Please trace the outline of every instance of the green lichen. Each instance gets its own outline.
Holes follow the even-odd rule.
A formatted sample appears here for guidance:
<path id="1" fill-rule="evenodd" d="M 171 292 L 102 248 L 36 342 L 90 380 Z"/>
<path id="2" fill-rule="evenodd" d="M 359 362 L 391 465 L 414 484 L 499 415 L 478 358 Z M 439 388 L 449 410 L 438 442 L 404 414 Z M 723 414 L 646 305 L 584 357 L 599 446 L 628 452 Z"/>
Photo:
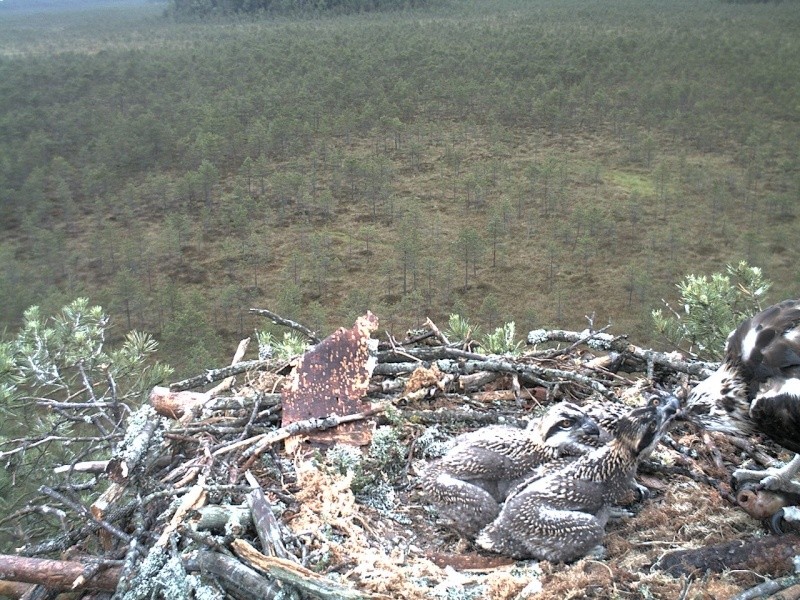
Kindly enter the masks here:
<path id="1" fill-rule="evenodd" d="M 426 428 L 420 436 L 416 438 L 415 447 L 415 454 L 417 457 L 429 460 L 438 458 L 442 456 L 453 446 L 452 439 L 442 431 L 439 425 L 435 424 Z"/>
<path id="2" fill-rule="evenodd" d="M 216 588 L 203 582 L 201 578 L 195 575 L 188 575 L 186 578 L 189 585 L 194 594 L 195 600 L 223 600 L 224 594 Z"/>
<path id="3" fill-rule="evenodd" d="M 147 598 L 155 597 L 158 590 L 157 576 L 166 563 L 168 558 L 162 547 L 153 547 L 140 565 L 137 573 L 133 578 L 130 584 L 130 588 L 123 597 L 123 600 L 143 600 Z"/>

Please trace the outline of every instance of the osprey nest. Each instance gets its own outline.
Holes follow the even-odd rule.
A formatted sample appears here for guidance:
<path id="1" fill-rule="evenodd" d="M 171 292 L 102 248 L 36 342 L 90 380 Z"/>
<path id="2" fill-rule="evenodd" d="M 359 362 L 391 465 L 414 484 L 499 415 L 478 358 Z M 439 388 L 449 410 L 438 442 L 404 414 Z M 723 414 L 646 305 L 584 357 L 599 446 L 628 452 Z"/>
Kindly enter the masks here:
<path id="1" fill-rule="evenodd" d="M 64 486 L 42 489 L 25 514 L 5 516 L 3 522 L 18 518 L 21 531 L 30 515 L 56 510 L 67 516 L 49 539 L 24 539 L 14 555 L 0 555 L 0 597 L 54 597 L 61 591 L 73 598 L 399 599 L 690 598 L 755 598 L 781 592 L 797 598 L 794 556 L 800 553 L 800 537 L 793 533 L 772 534 L 764 521 L 792 499 L 754 489 L 732 490 L 730 472 L 744 464 L 762 468 L 789 457 L 770 441 L 709 433 L 676 419 L 659 445 L 638 463 L 636 481 L 641 491 L 623 499 L 605 526 L 602 547 L 570 563 L 518 559 L 485 550 L 445 522 L 425 498 L 421 484 L 428 464 L 447 453 L 456 435 L 498 423 L 523 428 L 557 402 L 566 400 L 580 407 L 597 400 L 632 408 L 643 403 L 649 390 L 667 391 L 681 399 L 717 365 L 641 348 L 603 330 L 532 330 L 523 349 L 504 355 L 489 354 L 470 340 L 452 344 L 433 322 L 401 339 L 377 339 L 378 319 L 370 313 L 321 341 L 303 326 L 263 310 L 254 311 L 307 336 L 311 348 L 294 358 L 245 360 L 247 342 L 243 341 L 231 366 L 152 390 L 149 401 L 128 417 L 125 438 L 106 461 L 63 466 Z"/>

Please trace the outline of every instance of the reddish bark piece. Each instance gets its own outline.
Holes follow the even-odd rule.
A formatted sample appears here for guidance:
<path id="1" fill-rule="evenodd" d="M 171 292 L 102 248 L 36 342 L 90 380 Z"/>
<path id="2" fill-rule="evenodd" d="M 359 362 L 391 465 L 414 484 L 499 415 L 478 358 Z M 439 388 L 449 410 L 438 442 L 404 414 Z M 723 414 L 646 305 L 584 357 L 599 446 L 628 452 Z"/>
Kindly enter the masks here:
<path id="1" fill-rule="evenodd" d="M 120 568 L 116 567 L 101 571 L 87 581 L 80 580 L 76 583 L 86 572 L 87 567 L 79 562 L 22 557 L 13 555 L 0 555 L 0 579 L 9 581 L 39 584 L 51 588 L 67 590 L 72 589 L 82 589 L 112 591 L 116 589 L 120 574 Z"/>
<path id="2" fill-rule="evenodd" d="M 376 362 L 377 340 L 372 340 L 370 334 L 378 328 L 378 318 L 368 311 L 366 315 L 358 318 L 352 329 L 340 328 L 304 354 L 298 360 L 282 391 L 282 427 L 297 421 L 334 415 L 346 415 L 362 411 L 367 406 L 363 400 Z M 371 439 L 371 425 L 365 422 L 356 422 L 340 426 L 335 429 L 308 434 L 313 441 L 323 443 L 346 442 L 362 446 Z"/>
<path id="3" fill-rule="evenodd" d="M 206 392 L 180 391 L 172 391 L 166 387 L 155 386 L 150 393 L 149 401 L 158 414 L 174 419 L 179 419 L 199 406 L 207 402 L 211 399 L 211 395 Z"/>

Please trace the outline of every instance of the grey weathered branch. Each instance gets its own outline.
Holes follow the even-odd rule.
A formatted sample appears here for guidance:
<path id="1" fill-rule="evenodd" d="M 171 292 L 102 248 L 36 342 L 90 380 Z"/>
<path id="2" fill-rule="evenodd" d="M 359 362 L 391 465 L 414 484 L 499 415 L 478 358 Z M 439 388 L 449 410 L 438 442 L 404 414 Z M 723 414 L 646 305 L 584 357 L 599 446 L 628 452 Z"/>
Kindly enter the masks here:
<path id="1" fill-rule="evenodd" d="M 299 332 L 308 338 L 314 345 L 321 341 L 314 331 L 303 325 L 297 322 L 280 316 L 266 309 L 249 308 L 249 313 L 267 317 L 275 323 L 279 325 L 287 327 Z"/>
<path id="2" fill-rule="evenodd" d="M 207 551 L 201 551 L 183 561 L 187 571 L 198 571 L 215 577 L 226 590 L 233 591 L 236 598 L 251 598 L 255 600 L 272 600 L 278 598 L 283 592 L 282 587 L 278 582 L 269 580 L 251 568 L 246 566 L 234 558 L 219 553 Z"/>
<path id="3" fill-rule="evenodd" d="M 284 547 L 278 522 L 273 513 L 269 502 L 255 477 L 248 471 L 245 476 L 248 481 L 253 487 L 252 491 L 247 494 L 247 501 L 253 522 L 261 543 L 263 554 L 274 555 L 285 559 L 296 560 Z"/>
<path id="4" fill-rule="evenodd" d="M 112 480 L 121 483 L 127 480 L 130 475 L 148 455 L 156 431 L 163 426 L 162 421 L 149 406 L 145 405 L 137 411 L 135 422 L 139 428 L 138 432 L 134 428 L 133 419 L 129 420 L 127 436 L 122 445 L 118 448 L 110 461 L 106 471 Z"/>
<path id="5" fill-rule="evenodd" d="M 61 534 L 34 546 L 25 546 L 17 551 L 21 556 L 32 556 L 45 555 L 57 552 L 63 552 L 81 540 L 97 532 L 102 527 L 98 521 L 91 519 L 81 527 Z M 103 520 L 107 523 L 114 523 L 129 518 L 139 504 L 138 500 L 133 500 L 110 511 Z"/>
<path id="6" fill-rule="evenodd" d="M 225 505 L 215 505 L 211 504 L 200 508 L 196 511 L 197 519 L 191 521 L 191 526 L 197 531 L 224 531 L 227 526 L 232 523 L 238 523 L 243 527 L 248 527 L 252 522 L 250 511 L 246 508 L 241 506 Z"/>
<path id="7" fill-rule="evenodd" d="M 584 343 L 592 349 L 617 352 L 630 356 L 646 363 L 650 363 L 679 372 L 701 377 L 706 377 L 718 367 L 718 363 L 708 363 L 700 361 L 687 361 L 678 353 L 666 353 L 642 348 L 628 342 L 625 336 L 614 336 L 598 331 L 593 333 L 562 330 L 548 330 L 540 329 L 529 331 L 527 338 L 527 344 L 534 345 L 549 342 L 566 342 L 574 345 Z"/>
<path id="8" fill-rule="evenodd" d="M 794 586 L 800 585 L 800 575 L 793 574 L 774 580 L 769 580 L 753 587 L 732 597 L 731 600 L 757 600 L 767 598 L 784 598 L 784 595 L 775 596 L 775 594 Z M 797 589 L 794 594 L 785 596 L 785 598 L 797 598 Z"/>
<path id="9" fill-rule="evenodd" d="M 266 571 L 272 576 L 286 583 L 293 585 L 314 596 L 328 600 L 369 600 L 388 599 L 387 596 L 363 592 L 343 586 L 298 564 L 282 558 L 266 556 L 258 552 L 245 540 L 237 539 L 232 544 L 234 551 L 241 557 L 260 569 Z"/>
<path id="10" fill-rule="evenodd" d="M 69 508 L 79 516 L 87 520 L 92 520 L 104 530 L 126 543 L 130 542 L 130 536 L 115 526 L 108 522 L 97 518 L 85 507 L 67 498 L 62 494 L 46 486 L 40 486 L 39 492 L 52 498 L 60 502 Z"/>
<path id="11" fill-rule="evenodd" d="M 260 369 L 271 365 L 274 361 L 266 360 L 251 360 L 237 363 L 224 368 L 207 370 L 204 374 L 192 377 L 176 382 L 170 384 L 169 389 L 172 391 L 182 391 L 206 385 L 247 371 Z"/>

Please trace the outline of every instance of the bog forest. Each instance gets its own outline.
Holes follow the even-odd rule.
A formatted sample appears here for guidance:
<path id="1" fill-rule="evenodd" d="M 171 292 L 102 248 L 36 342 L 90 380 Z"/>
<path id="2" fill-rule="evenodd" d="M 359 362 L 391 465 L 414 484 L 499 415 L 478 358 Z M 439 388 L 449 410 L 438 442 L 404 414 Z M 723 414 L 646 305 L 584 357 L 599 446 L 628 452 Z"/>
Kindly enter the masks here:
<path id="1" fill-rule="evenodd" d="M 518 332 L 544 326 L 583 329 L 587 315 L 656 348 L 662 343 L 653 332 L 650 311 L 677 297 L 675 285 L 686 273 L 708 274 L 743 259 L 763 268 L 776 300 L 797 293 L 797 218 L 800 195 L 800 6 L 797 2 L 507 0 L 430 2 L 384 10 L 331 11 L 307 4 L 305 11 L 263 10 L 255 16 L 219 8 L 193 13 L 186 3 L 108 5 L 73 11 L 19 11 L 20 1 L 0 7 L 0 327 L 10 331 L 19 325 L 25 308 L 36 303 L 46 314 L 81 296 L 107 309 L 117 338 L 132 329 L 153 333 L 178 376 L 226 362 L 238 340 L 264 324 L 247 309 L 264 306 L 324 334 L 370 309 L 381 318 L 381 329 L 397 332 L 458 312 L 488 330 L 514 319 Z"/>
<path id="2" fill-rule="evenodd" d="M 713 435 L 687 423 L 673 424 L 678 400 L 653 401 L 652 392 L 685 399 L 687 390 L 715 370 L 728 330 L 762 306 L 798 295 L 800 176 L 800 2 L 716 0 L 74 0 L 0 0 L 0 596 L 16 598 L 78 587 L 75 598 L 368 598 L 372 599 L 753 598 L 796 584 L 797 535 L 766 535 L 760 489 L 737 489 L 729 478 L 733 469 L 754 462 L 763 467 L 788 458 L 782 448 L 756 436 Z M 619 446 L 647 490 L 610 500 L 627 508 L 601 528 L 599 553 L 525 562 L 448 530 L 424 498 L 430 467 L 460 432 L 498 424 L 543 427 L 542 412 L 563 399 L 585 405 L 599 399 L 644 408 L 588 459 L 607 467 L 600 454 Z M 661 446 L 653 435 L 674 425 Z M 695 281 L 690 300 L 679 283 Z M 574 472 L 550 465 L 558 478 Z"/>

